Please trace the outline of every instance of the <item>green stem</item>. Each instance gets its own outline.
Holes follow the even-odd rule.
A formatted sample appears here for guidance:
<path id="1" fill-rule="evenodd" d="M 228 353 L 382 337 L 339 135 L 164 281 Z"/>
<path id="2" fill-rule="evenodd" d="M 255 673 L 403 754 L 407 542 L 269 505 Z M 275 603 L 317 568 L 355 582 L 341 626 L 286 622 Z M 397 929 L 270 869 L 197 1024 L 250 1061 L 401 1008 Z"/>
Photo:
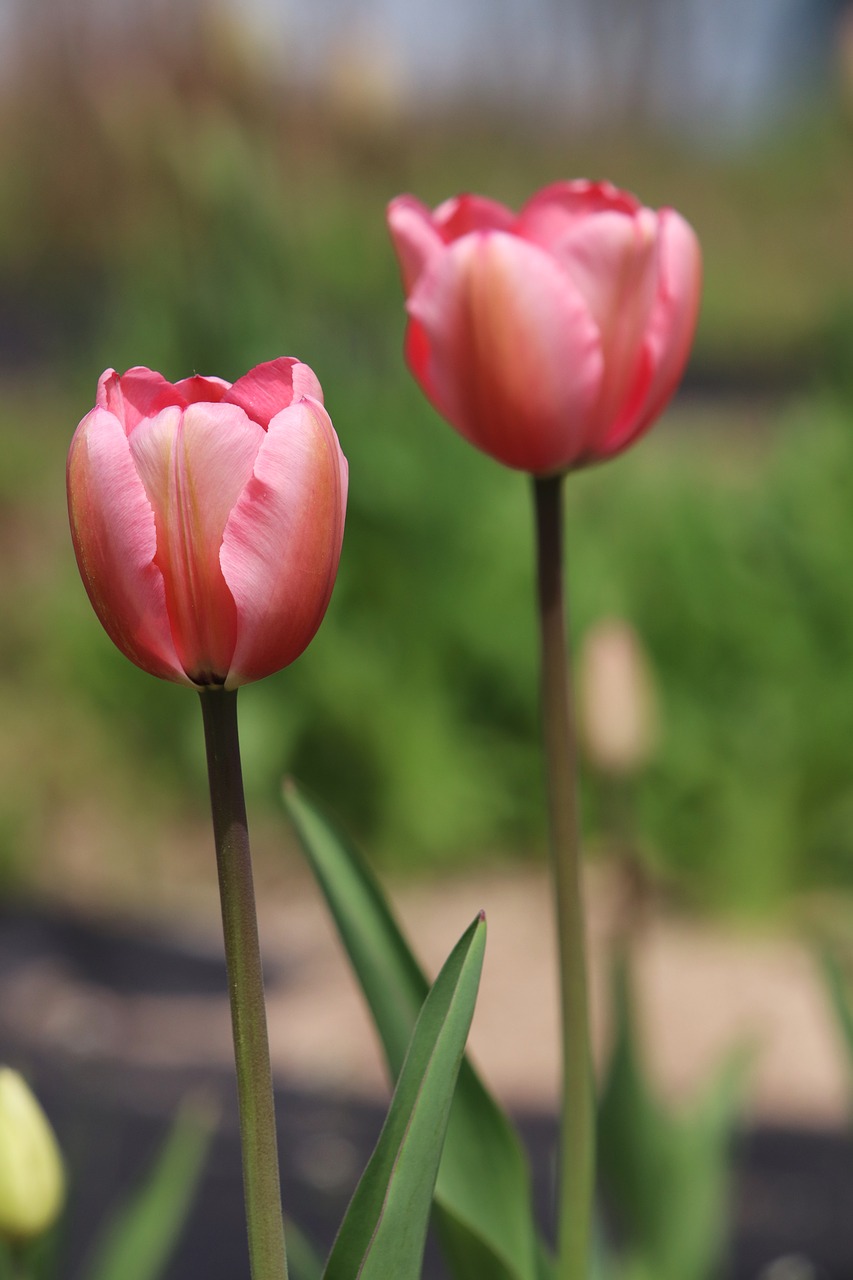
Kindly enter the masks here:
<path id="1" fill-rule="evenodd" d="M 584 926 L 580 876 L 580 847 L 577 793 L 577 756 L 568 666 L 563 578 L 562 477 L 534 478 L 537 545 L 537 575 L 541 654 L 541 705 L 548 788 L 551 860 L 558 934 L 563 1072 L 558 1193 L 558 1280 L 588 1280 L 595 1154 L 593 1088 L 588 1022 Z"/>
<path id="2" fill-rule="evenodd" d="M 30 1280 L 30 1273 L 22 1258 L 20 1249 L 6 1246 L 0 1241 L 0 1280 Z"/>
<path id="3" fill-rule="evenodd" d="M 236 692 L 213 688 L 201 692 L 229 988 L 238 1091 L 245 1204 L 252 1280 L 286 1280 L 287 1273 L 281 1203 L 273 1092 L 260 953 L 237 724 Z"/>

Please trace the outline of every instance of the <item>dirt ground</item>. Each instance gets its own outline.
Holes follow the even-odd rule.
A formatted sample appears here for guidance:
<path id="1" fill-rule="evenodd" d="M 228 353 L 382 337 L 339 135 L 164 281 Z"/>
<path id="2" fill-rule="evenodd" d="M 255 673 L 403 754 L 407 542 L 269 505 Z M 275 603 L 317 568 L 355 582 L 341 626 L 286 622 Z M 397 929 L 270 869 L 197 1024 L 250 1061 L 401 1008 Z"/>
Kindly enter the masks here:
<path id="1" fill-rule="evenodd" d="M 802 943 L 776 932 L 758 936 L 661 913 L 650 920 L 637 954 L 638 989 L 647 1057 L 659 1086 L 667 1097 L 687 1100 L 725 1053 L 741 1043 L 752 1047 L 753 1064 L 747 1116 L 757 1121 L 824 1127 L 847 1120 L 846 1083 L 840 1045 L 813 957 Z M 481 991 L 470 1042 L 475 1060 L 496 1094 L 512 1108 L 553 1109 L 557 1095 L 558 1070 L 554 938 L 546 868 L 504 867 L 427 884 L 408 884 L 393 892 L 395 906 L 428 970 L 433 973 L 480 907 L 486 910 L 489 933 Z M 259 888 L 262 941 L 269 962 L 268 1003 L 274 1067 L 281 1084 L 371 1098 L 387 1091 L 372 1029 L 316 888 L 298 864 L 279 880 Z M 231 1063 L 230 1024 L 225 994 L 113 994 L 45 962 L 26 965 L 5 985 L 3 1022 L 63 1051 L 171 1067 Z M 594 1037 L 599 1058 L 607 1036 L 605 957 L 614 922 L 614 894 L 607 875 L 590 871 L 586 883 Z M 166 914 L 165 927 L 213 957 L 222 956 L 216 897 L 208 895 L 178 917 Z"/>
<path id="2" fill-rule="evenodd" d="M 847 1088 L 840 1043 L 813 957 L 804 945 L 782 935 L 743 933 L 665 915 L 651 920 L 637 951 L 638 994 L 647 1060 L 661 1090 L 670 1098 L 688 1100 L 718 1061 L 737 1045 L 748 1045 L 753 1056 L 748 1112 L 756 1120 L 818 1126 L 842 1123 L 847 1117 Z M 395 895 L 395 906 L 427 967 L 434 972 L 477 909 L 485 908 L 489 930 L 485 966 L 469 1047 L 483 1075 L 500 1098 L 517 1109 L 555 1106 L 558 1084 L 555 944 L 547 873 L 544 868 L 489 871 L 444 884 L 404 888 Z M 277 1069 L 304 1083 L 323 1079 L 329 1086 L 372 1093 L 383 1085 L 382 1069 L 368 1021 L 322 909 L 307 884 L 299 901 L 271 910 L 291 917 L 276 923 L 274 932 L 300 955 L 300 981 L 270 994 L 271 1035 Z M 605 876 L 589 874 L 587 885 L 593 1032 L 599 1060 L 607 1042 L 606 958 L 613 921 L 613 894 Z"/>

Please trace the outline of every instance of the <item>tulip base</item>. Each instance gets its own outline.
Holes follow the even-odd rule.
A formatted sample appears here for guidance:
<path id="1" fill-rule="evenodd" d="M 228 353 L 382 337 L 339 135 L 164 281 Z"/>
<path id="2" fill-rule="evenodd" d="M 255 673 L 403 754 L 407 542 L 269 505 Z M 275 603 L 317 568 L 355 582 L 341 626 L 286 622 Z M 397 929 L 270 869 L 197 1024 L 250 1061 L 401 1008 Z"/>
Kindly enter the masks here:
<path id="1" fill-rule="evenodd" d="M 238 1091 L 245 1202 L 252 1280 L 286 1280 L 287 1272 L 282 1216 L 274 1103 L 262 971 L 237 725 L 236 692 L 214 687 L 201 693 L 226 957 Z"/>

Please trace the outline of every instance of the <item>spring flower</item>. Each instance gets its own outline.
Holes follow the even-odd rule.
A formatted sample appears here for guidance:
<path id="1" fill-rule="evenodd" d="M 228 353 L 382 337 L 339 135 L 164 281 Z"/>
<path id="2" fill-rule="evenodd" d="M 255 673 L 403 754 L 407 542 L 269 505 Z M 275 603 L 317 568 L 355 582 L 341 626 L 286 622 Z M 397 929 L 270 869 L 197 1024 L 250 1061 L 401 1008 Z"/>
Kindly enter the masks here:
<path id="1" fill-rule="evenodd" d="M 136 664 L 152 674 L 195 687 L 222 685 L 230 689 L 273 673 L 296 659 L 316 632 L 328 604 L 336 576 L 343 534 L 348 470 L 313 371 L 295 359 L 283 358 L 259 365 L 232 385 L 218 378 L 194 376 L 174 384 L 141 366 L 120 376 L 110 369 L 99 380 L 96 407 L 80 422 L 70 448 L 67 471 L 70 524 L 79 568 L 93 607 L 113 642 Z"/>
<path id="2" fill-rule="evenodd" d="M 0 1239 L 15 1243 L 21 1243 L 38 1237 L 51 1226 L 61 1211 L 65 1194 L 65 1180 L 62 1160 L 54 1134 L 38 1102 L 21 1076 L 10 1068 L 0 1066 Z"/>
<path id="3" fill-rule="evenodd" d="M 701 261 L 697 237 L 682 217 L 670 208 L 653 211 L 608 183 L 559 182 L 537 192 L 516 215 L 502 204 L 471 194 L 449 199 L 432 212 L 409 195 L 391 201 L 388 217 L 407 300 L 406 356 L 413 375 L 438 411 L 469 441 L 504 464 L 540 475 L 558 473 L 616 455 L 638 438 L 664 410 L 681 377 L 693 337 L 700 297 Z"/>

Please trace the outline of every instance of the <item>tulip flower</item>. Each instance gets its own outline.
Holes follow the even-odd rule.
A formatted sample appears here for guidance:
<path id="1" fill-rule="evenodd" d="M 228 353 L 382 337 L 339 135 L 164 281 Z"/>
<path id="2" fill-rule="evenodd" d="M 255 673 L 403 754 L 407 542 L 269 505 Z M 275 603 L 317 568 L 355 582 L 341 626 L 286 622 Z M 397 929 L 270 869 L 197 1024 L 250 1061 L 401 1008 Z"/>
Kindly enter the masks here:
<path id="1" fill-rule="evenodd" d="M 39 1103 L 20 1074 L 9 1067 L 0 1066 L 0 1238 L 15 1244 L 38 1238 L 55 1222 L 62 1208 L 65 1194 L 65 1177 L 62 1159 L 55 1136 Z"/>
<path id="2" fill-rule="evenodd" d="M 70 448 L 67 471 L 70 524 L 80 573 L 97 615 L 115 644 L 144 671 L 198 689 L 203 715 L 234 1042 L 250 1267 L 253 1280 L 286 1280 L 287 1270 L 280 1195 L 274 1102 L 253 881 L 237 722 L 237 691 L 241 685 L 277 671 L 298 657 L 318 629 L 332 592 L 342 544 L 348 470 L 313 371 L 295 359 L 283 358 L 259 365 L 233 384 L 218 378 L 194 376 L 173 384 L 144 367 L 105 372 L 99 381 L 96 406 L 79 424 Z"/>
<path id="3" fill-rule="evenodd" d="M 282 358 L 258 366 L 232 384 L 217 378 L 195 376 L 172 384 L 156 372 L 137 366 L 121 376 L 109 369 L 99 380 L 96 406 L 79 424 L 69 451 L 67 482 L 72 538 L 82 578 L 97 615 L 115 644 L 138 666 L 154 675 L 200 688 L 219 686 L 232 689 L 277 671 L 297 658 L 317 631 L 332 593 L 342 542 L 348 470 L 313 371 L 294 359 Z"/>
<path id="4" fill-rule="evenodd" d="M 672 208 L 653 211 L 610 183 L 558 182 L 537 192 L 517 214 L 491 199 L 461 194 L 432 211 L 409 195 L 391 201 L 387 218 L 401 271 L 408 315 L 406 354 L 411 371 L 430 401 L 461 435 L 502 464 L 531 473 L 535 510 L 542 722 L 547 778 L 552 877 L 557 919 L 563 1072 L 558 1183 L 556 1276 L 561 1280 L 586 1280 L 589 1274 L 595 1142 L 576 779 L 576 742 L 568 673 L 563 574 L 563 482 L 566 472 L 617 455 L 647 430 L 666 407 L 683 372 L 695 329 L 701 285 L 701 257 L 696 235 Z"/>
<path id="5" fill-rule="evenodd" d="M 693 230 L 674 209 L 646 209 L 631 195 L 607 183 L 558 182 L 534 194 L 517 215 L 500 203 L 470 194 L 450 199 L 432 211 L 408 195 L 392 200 L 387 215 L 407 298 L 406 356 L 412 373 L 433 405 L 466 439 L 502 463 L 540 476 L 558 473 L 611 457 L 626 448 L 654 422 L 671 398 L 686 364 L 697 317 L 701 278 L 700 250 Z"/>

